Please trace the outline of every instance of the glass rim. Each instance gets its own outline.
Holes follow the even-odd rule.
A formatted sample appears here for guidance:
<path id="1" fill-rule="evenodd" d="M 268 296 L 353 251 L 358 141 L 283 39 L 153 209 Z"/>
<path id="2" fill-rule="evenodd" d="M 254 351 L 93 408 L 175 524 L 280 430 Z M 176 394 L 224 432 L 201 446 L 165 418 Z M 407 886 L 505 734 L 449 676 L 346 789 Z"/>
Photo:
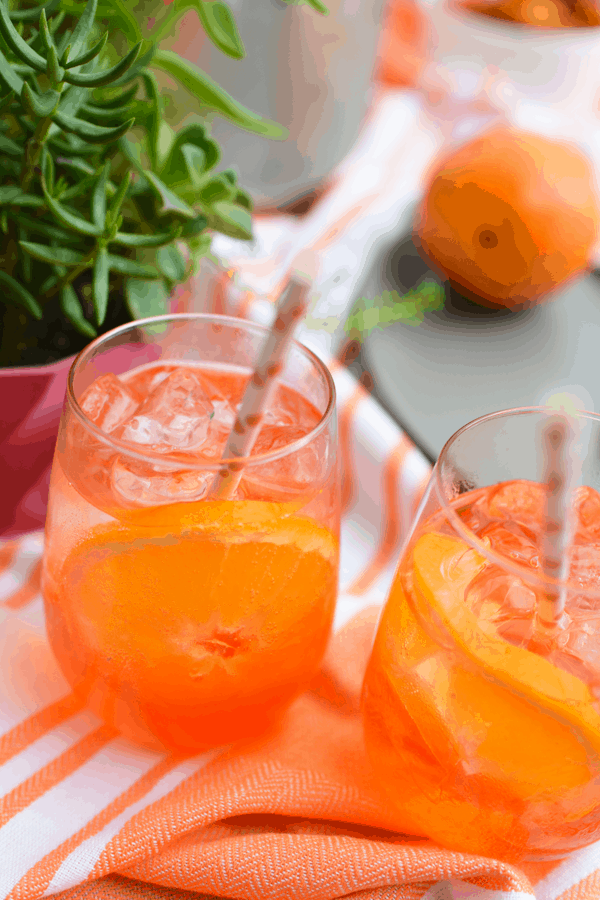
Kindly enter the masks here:
<path id="1" fill-rule="evenodd" d="M 226 315 L 201 313 L 168 313 L 161 315 L 133 320 L 104 333 L 93 340 L 77 354 L 70 368 L 67 382 L 66 399 L 67 403 L 82 426 L 104 444 L 135 460 L 152 464 L 160 464 L 169 470 L 210 471 L 218 472 L 221 467 L 232 462 L 240 462 L 240 457 L 226 458 L 199 462 L 193 458 L 193 451 L 177 451 L 173 454 L 137 450 L 136 445 L 119 439 L 103 431 L 86 416 L 75 395 L 74 380 L 80 367 L 91 354 L 106 341 L 134 328 L 164 324 L 170 321 L 196 321 L 201 323 L 226 325 L 247 330 L 253 330 L 266 336 L 270 331 L 269 327 L 248 320 Z M 326 364 L 311 350 L 294 338 L 290 345 L 310 361 L 323 378 L 328 390 L 328 400 L 327 405 L 318 422 L 306 435 L 276 450 L 244 457 L 244 468 L 262 465 L 294 454 L 309 444 L 325 430 L 332 418 L 336 405 L 336 390 L 332 375 Z M 167 364 L 166 358 L 161 363 Z"/>
<path id="2" fill-rule="evenodd" d="M 600 598 L 600 588 L 589 588 L 577 586 L 568 580 L 555 579 L 507 557 L 487 547 L 479 537 L 465 525 L 455 509 L 469 492 L 465 492 L 452 499 L 448 498 L 441 479 L 441 471 L 444 460 L 456 440 L 471 429 L 491 420 L 506 418 L 510 416 L 556 413 L 551 407 L 543 406 L 530 407 L 518 407 L 500 410 L 475 418 L 458 429 L 445 443 L 432 470 L 431 477 L 442 510 L 455 531 L 474 549 L 492 563 L 532 584 L 557 591 L 564 589 L 582 596 Z M 600 425 L 600 414 L 578 409 L 578 416 L 595 421 Z"/>

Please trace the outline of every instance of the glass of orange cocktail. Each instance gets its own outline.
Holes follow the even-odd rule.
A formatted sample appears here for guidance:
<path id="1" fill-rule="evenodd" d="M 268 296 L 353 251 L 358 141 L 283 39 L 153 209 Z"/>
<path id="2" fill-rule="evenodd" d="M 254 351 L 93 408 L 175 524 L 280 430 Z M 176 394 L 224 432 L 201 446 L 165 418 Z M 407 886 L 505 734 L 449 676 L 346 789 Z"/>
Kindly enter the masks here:
<path id="1" fill-rule="evenodd" d="M 464 427 L 451 438 L 440 455 L 411 534 L 403 550 L 391 592 L 381 616 L 363 687 L 364 736 L 377 773 L 405 831 L 425 835 L 448 848 L 507 859 L 553 859 L 600 838 L 600 483 L 600 417 L 583 412 L 578 418 L 578 444 L 570 448 L 580 470 L 572 491 L 572 536 L 568 557 L 568 577 L 562 583 L 544 573 L 543 556 L 547 489 L 540 432 L 548 413 L 540 409 L 519 409 L 491 414 Z M 539 640 L 536 612 L 544 598 L 561 596 L 566 606 L 552 637 Z"/>
<path id="2" fill-rule="evenodd" d="M 99 716 L 138 743 L 189 752 L 253 736 L 269 727 L 315 674 L 328 640 L 336 600 L 340 509 L 338 491 L 334 387 L 329 372 L 310 351 L 296 343 L 289 352 L 257 440 L 232 499 L 218 499 L 214 488 L 228 434 L 267 330 L 257 324 L 224 316 L 174 315 L 130 323 L 97 339 L 78 356 L 71 371 L 51 481 L 43 582 L 49 639 L 63 672 L 73 688 Z"/>

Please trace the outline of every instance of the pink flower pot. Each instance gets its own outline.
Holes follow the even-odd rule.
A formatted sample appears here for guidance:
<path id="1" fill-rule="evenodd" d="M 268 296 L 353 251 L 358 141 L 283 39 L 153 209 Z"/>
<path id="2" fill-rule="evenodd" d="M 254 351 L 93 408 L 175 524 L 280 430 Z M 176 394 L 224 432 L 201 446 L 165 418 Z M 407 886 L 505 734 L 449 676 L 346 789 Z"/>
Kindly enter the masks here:
<path id="1" fill-rule="evenodd" d="M 68 375 L 74 356 L 43 366 L 0 368 L 0 541 L 43 527 L 46 511 L 50 470 L 66 388 Z"/>

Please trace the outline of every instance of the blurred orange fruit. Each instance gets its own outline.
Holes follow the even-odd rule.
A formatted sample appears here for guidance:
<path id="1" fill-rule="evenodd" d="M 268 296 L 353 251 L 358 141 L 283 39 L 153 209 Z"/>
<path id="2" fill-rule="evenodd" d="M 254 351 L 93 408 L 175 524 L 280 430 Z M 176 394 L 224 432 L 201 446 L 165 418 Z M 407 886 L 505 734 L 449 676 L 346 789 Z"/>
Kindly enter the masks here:
<path id="1" fill-rule="evenodd" d="M 539 302 L 554 290 L 588 269 L 592 248 L 597 240 L 600 215 L 592 168 L 581 152 L 571 145 L 506 127 L 495 127 L 467 143 L 435 163 L 417 219 L 416 242 L 422 255 L 467 297 L 493 307 L 523 308 Z"/>
<path id="2" fill-rule="evenodd" d="M 483 15 L 515 23 L 541 28 L 596 27 L 600 24 L 600 16 L 596 3 L 591 0 L 466 0 L 459 5 L 465 9 Z"/>

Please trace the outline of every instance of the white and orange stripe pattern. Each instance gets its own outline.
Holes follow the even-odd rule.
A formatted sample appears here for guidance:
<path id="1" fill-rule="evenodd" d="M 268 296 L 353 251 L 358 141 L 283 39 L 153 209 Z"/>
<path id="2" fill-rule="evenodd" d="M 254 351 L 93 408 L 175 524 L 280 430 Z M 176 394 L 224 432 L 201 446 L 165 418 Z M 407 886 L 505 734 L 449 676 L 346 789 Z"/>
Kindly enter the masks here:
<path id="1" fill-rule="evenodd" d="M 66 900 L 206 900 L 207 896 L 259 900 L 325 900 L 351 895 L 362 900 L 592 900 L 600 895 L 600 847 L 592 846 L 557 864 L 532 864 L 524 871 L 496 861 L 444 851 L 417 837 L 403 836 L 378 792 L 362 749 L 358 696 L 377 611 L 389 585 L 399 548 L 428 473 L 428 464 L 375 402 L 342 366 L 333 367 L 339 400 L 346 503 L 342 544 L 342 582 L 334 636 L 320 672 L 311 689 L 293 705 L 275 738 L 242 754 L 229 747 L 187 760 L 135 748 L 81 707 L 61 675 L 46 642 L 38 573 L 43 541 L 38 533 L 0 547 L 0 899 L 29 900 L 57 894 Z"/>

